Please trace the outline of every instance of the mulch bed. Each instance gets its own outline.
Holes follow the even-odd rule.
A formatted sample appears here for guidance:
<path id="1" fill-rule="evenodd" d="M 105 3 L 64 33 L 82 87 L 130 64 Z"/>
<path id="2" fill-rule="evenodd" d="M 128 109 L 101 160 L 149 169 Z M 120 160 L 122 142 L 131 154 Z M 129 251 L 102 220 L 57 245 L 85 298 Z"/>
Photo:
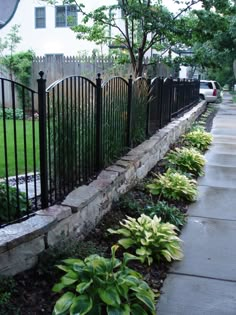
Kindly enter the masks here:
<path id="1" fill-rule="evenodd" d="M 28 271 L 26 271 L 14 277 L 15 284 L 15 288 L 11 290 L 12 296 L 10 302 L 7 306 L 2 305 L 0 300 L 0 315 L 29 315 L 52 314 L 53 307 L 59 295 L 52 292 L 51 288 L 57 281 L 62 274 L 54 267 L 54 263 L 49 259 L 47 267 L 49 270 L 42 270 L 42 264 Z M 84 241 L 89 242 L 94 244 L 94 248 L 103 249 L 104 255 L 109 256 L 111 246 L 117 242 L 117 235 L 110 235 L 107 231 L 108 228 L 118 226 L 120 220 L 124 219 L 126 215 L 137 217 L 138 213 L 133 209 L 126 207 L 121 203 L 117 203 L 110 212 L 106 214 L 97 226 L 92 230 Z M 149 284 L 155 292 L 159 291 L 167 274 L 169 264 L 163 263 L 149 267 L 136 263 L 132 263 L 132 267 L 143 274 L 144 278 Z M 155 173 L 163 173 L 164 169 L 164 164 L 161 160 L 148 175 L 144 180 L 144 183 L 139 184 L 126 195 L 129 200 L 134 200 L 139 202 L 141 206 L 146 204 L 147 200 L 151 201 L 151 197 L 145 188 L 145 184 L 153 177 Z M 205 129 L 209 131 L 212 125 L 212 121 L 216 112 L 214 111 L 207 117 Z M 188 203 L 178 203 L 174 204 L 185 213 L 188 207 Z M 118 259 L 122 253 L 118 251 Z"/>

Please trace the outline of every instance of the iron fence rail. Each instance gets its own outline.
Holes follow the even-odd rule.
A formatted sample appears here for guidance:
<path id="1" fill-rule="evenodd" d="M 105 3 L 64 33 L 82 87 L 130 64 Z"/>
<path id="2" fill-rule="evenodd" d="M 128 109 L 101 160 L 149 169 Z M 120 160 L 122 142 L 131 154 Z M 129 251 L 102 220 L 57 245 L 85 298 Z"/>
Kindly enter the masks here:
<path id="1" fill-rule="evenodd" d="M 67 194 L 80 185 L 88 182 L 95 178 L 99 171 L 127 152 L 132 147 L 137 145 L 185 111 L 197 104 L 199 99 L 199 80 L 178 80 L 159 78 L 150 79 L 140 78 L 133 80 L 131 76 L 127 81 L 121 77 L 115 77 L 103 82 L 99 73 L 95 82 L 81 76 L 72 76 L 56 81 L 46 89 L 46 81 L 43 77 L 43 72 L 39 72 L 38 90 L 34 91 L 18 83 L 0 77 L 0 98 L 1 112 L 0 121 L 2 137 L 0 172 L 0 199 L 5 198 L 5 204 L 0 209 L 0 226 L 21 218 L 28 217 L 31 213 L 40 208 L 45 208 L 64 199 Z M 11 100 L 12 116 L 8 120 L 5 94 L 11 92 Z M 22 109 L 21 123 L 18 122 L 16 103 L 21 103 Z M 11 147 L 14 156 L 9 157 Z M 13 179 L 9 177 L 13 171 Z"/>

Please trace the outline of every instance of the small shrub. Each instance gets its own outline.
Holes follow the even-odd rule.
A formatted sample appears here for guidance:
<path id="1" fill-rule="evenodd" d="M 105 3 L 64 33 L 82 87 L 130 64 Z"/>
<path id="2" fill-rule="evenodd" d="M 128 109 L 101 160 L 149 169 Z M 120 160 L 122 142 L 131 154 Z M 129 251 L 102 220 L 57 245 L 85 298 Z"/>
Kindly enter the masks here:
<path id="1" fill-rule="evenodd" d="M 13 305 L 11 301 L 12 297 L 13 294 L 17 292 L 16 287 L 16 283 L 14 279 L 12 277 L 0 276 L 0 314 L 3 315 L 3 314 L 6 315 L 19 314 L 18 311 L 18 309 Z"/>
<path id="2" fill-rule="evenodd" d="M 137 200 L 133 198 L 132 199 L 130 195 L 125 195 L 121 197 L 118 203 L 119 207 L 121 207 L 123 209 L 127 209 L 127 208 L 133 211 L 139 211 L 141 209 L 140 202 Z"/>
<path id="3" fill-rule="evenodd" d="M 156 215 L 156 216 L 161 218 L 162 222 L 173 224 L 179 228 L 183 226 L 184 225 L 186 221 L 186 217 L 178 208 L 174 206 L 170 206 L 164 201 L 160 201 L 156 204 L 149 205 L 144 208 L 142 212 L 152 218 Z"/>
<path id="4" fill-rule="evenodd" d="M 156 179 L 153 180 L 153 183 L 146 185 L 150 190 L 151 194 L 155 195 L 159 195 L 169 200 L 184 200 L 192 202 L 196 199 L 197 194 L 196 181 L 192 179 L 190 179 L 185 175 L 181 174 L 174 170 L 168 169 L 167 172 L 162 175 L 158 175 Z"/>
<path id="5" fill-rule="evenodd" d="M 0 221 L 5 222 L 7 222 L 16 219 L 19 214 L 18 211 L 18 204 L 17 200 L 19 197 L 19 210 L 22 216 L 24 215 L 24 214 L 27 210 L 27 203 L 26 194 L 22 192 L 19 192 L 17 197 L 17 189 L 14 187 L 8 186 L 9 198 L 9 203 L 8 205 L 7 194 L 7 185 L 4 183 L 0 183 Z"/>
<path id="6" fill-rule="evenodd" d="M 69 237 L 64 237 L 58 242 L 53 246 L 49 248 L 41 254 L 39 258 L 38 271 L 41 273 L 48 274 L 50 275 L 54 273 L 54 266 L 59 263 L 66 258 L 71 257 L 83 259 L 88 256 L 96 253 L 97 254 L 104 255 L 106 250 L 102 245 L 98 245 L 90 241 L 83 241 L 79 240 L 74 235 Z"/>
<path id="7" fill-rule="evenodd" d="M 5 108 L 5 118 L 8 119 L 13 119 L 14 117 L 14 112 L 12 108 Z M 16 108 L 15 111 L 15 118 L 18 120 L 23 120 L 23 111 L 22 109 Z M 3 119 L 3 109 L 0 109 L 0 119 Z"/>
<path id="8" fill-rule="evenodd" d="M 212 135 L 210 133 L 206 132 L 201 129 L 197 129 L 188 133 L 183 136 L 185 144 L 188 146 L 198 149 L 203 152 L 206 150 L 207 150 L 213 139 Z"/>
<path id="9" fill-rule="evenodd" d="M 117 230 L 109 229 L 108 230 L 110 233 L 125 236 L 117 242 L 126 249 L 131 247 L 135 249 L 135 253 L 140 257 L 140 260 L 144 263 L 146 260 L 149 266 L 152 264 L 154 260 L 160 261 L 162 259 L 169 261 L 174 260 L 181 260 L 183 256 L 182 251 L 180 245 L 180 239 L 178 238 L 176 233 L 177 227 L 169 223 L 162 223 L 160 217 L 159 219 L 156 215 L 152 218 L 144 214 L 143 214 L 137 219 L 129 217 L 122 222 L 120 222 L 121 228 Z"/>
<path id="10" fill-rule="evenodd" d="M 166 157 L 164 158 L 168 161 L 168 165 L 172 168 L 172 167 L 183 172 L 186 172 L 192 174 L 196 176 L 203 175 L 203 169 L 205 164 L 205 160 L 202 154 L 197 150 L 193 148 L 186 148 L 182 147 L 184 148 L 177 148 L 168 153 Z"/>
<path id="11" fill-rule="evenodd" d="M 54 285 L 53 292 L 65 292 L 59 299 L 54 306 L 53 315 L 80 314 L 109 314 L 107 315 L 116 314 L 147 314 L 155 315 L 154 294 L 146 282 L 142 280 L 142 276 L 137 272 L 126 266 L 128 261 L 138 258 L 128 253 L 124 253 L 124 258 L 122 262 L 114 256 L 118 246 L 112 246 L 112 258 L 105 258 L 98 255 L 91 255 L 83 260 L 77 259 L 67 259 L 63 261 L 63 265 L 56 266 L 67 273 L 60 279 L 60 282 Z"/>

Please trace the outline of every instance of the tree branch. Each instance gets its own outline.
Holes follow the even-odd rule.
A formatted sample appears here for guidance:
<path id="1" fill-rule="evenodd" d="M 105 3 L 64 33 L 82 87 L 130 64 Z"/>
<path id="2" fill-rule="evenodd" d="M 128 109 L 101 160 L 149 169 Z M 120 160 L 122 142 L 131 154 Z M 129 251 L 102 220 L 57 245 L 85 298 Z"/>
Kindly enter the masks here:
<path id="1" fill-rule="evenodd" d="M 177 19 L 181 14 L 182 16 L 182 13 L 186 12 L 188 10 L 194 5 L 202 1 L 200 0 L 195 0 L 197 1 L 193 0 L 192 1 L 192 2 L 183 9 L 181 9 L 181 10 L 173 19 L 173 20 Z"/>

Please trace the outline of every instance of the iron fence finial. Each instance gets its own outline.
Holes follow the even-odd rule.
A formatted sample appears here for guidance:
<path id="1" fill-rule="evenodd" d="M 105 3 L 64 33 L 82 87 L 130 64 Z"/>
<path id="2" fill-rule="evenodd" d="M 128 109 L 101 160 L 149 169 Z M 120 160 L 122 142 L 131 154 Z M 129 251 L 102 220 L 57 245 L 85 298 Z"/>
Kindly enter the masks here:
<path id="1" fill-rule="evenodd" d="M 39 73 L 40 78 L 43 79 L 44 73 L 45 72 L 41 71 Z"/>

